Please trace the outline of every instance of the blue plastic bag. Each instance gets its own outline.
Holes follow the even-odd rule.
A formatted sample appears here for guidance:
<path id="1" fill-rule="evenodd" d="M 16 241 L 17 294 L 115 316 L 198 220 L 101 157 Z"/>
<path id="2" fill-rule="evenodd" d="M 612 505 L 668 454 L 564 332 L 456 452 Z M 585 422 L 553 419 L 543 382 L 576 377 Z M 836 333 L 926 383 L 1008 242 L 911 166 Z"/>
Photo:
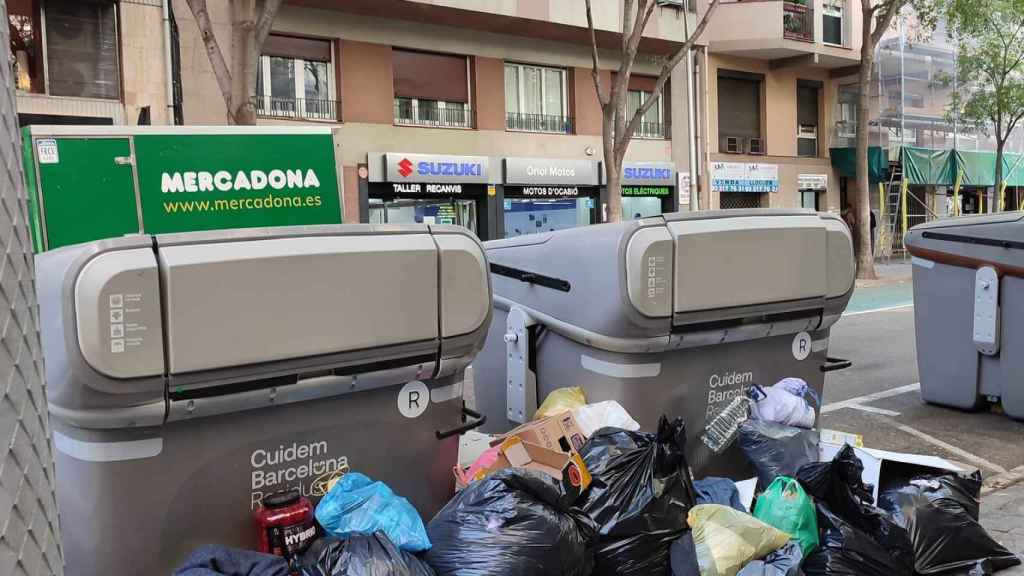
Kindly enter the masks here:
<path id="1" fill-rule="evenodd" d="M 384 482 L 374 481 L 360 473 L 348 473 L 338 481 L 316 507 L 315 516 L 320 525 L 331 535 L 343 539 L 353 534 L 371 534 L 381 530 L 398 548 L 411 552 L 420 552 L 430 549 L 431 545 L 421 518 L 415 508 L 404 498 L 397 496 Z"/>

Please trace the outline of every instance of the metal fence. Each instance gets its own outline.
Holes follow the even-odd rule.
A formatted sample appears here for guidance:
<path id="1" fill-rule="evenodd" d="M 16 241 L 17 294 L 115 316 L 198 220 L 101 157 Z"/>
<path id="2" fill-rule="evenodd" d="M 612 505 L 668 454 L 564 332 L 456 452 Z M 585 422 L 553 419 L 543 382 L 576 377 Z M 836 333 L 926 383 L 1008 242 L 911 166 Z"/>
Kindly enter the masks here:
<path id="1" fill-rule="evenodd" d="M 9 27 L 0 27 L 0 59 L 6 64 L 0 67 L 0 163 L 0 244 L 4 249 L 0 259 L 0 576 L 19 575 L 38 576 L 64 574 L 54 487 L 54 469 L 45 394 L 30 240 L 21 170 L 18 125 L 10 61 Z M 0 0 L 0 21 L 7 22 L 5 0 Z"/>
<path id="2" fill-rule="evenodd" d="M 394 107 L 394 123 L 400 125 L 451 128 L 470 128 L 474 126 L 472 109 L 467 106 L 451 106 L 439 107 L 434 103 L 429 105 L 410 101 L 396 103 Z"/>
<path id="3" fill-rule="evenodd" d="M 255 100 L 258 116 L 276 118 L 302 119 L 336 121 L 338 120 L 338 102 L 333 100 L 284 98 L 265 96 L 257 96 Z"/>
<path id="4" fill-rule="evenodd" d="M 567 116 L 521 113 L 508 112 L 506 116 L 506 127 L 510 130 L 534 132 L 545 132 L 569 134 L 574 133 L 574 118 Z"/>
<path id="5" fill-rule="evenodd" d="M 813 8 L 807 5 L 805 0 L 802 2 L 797 2 L 785 1 L 783 7 L 784 29 L 784 38 L 812 42 L 814 41 L 814 15 Z"/>

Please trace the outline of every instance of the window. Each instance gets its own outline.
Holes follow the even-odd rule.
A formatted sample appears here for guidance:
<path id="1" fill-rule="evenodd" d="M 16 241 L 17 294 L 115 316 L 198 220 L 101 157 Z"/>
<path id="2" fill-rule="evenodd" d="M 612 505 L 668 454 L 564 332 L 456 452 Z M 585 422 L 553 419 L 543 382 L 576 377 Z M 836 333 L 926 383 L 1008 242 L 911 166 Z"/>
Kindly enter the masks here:
<path id="1" fill-rule="evenodd" d="M 276 35 L 270 35 L 265 43 L 257 74 L 257 113 L 262 116 L 303 119 L 338 120 L 332 62 L 332 48 L 329 41 Z"/>
<path id="2" fill-rule="evenodd" d="M 843 45 L 843 4 L 844 0 L 824 0 L 822 16 L 823 36 L 823 43 L 839 45 Z"/>
<path id="3" fill-rule="evenodd" d="M 469 128 L 473 127 L 468 85 L 468 62 L 464 56 L 459 56 L 396 49 L 392 50 L 394 77 L 394 124 L 450 128 Z"/>
<path id="4" fill-rule="evenodd" d="M 120 85 L 116 4 L 108 0 L 47 0 L 44 7 L 39 0 L 12 0 L 8 3 L 11 56 L 16 88 L 20 91 L 74 97 L 116 99 L 120 98 Z"/>
<path id="5" fill-rule="evenodd" d="M 509 63 L 505 64 L 505 81 L 507 124 L 509 130 L 541 132 L 572 133 L 572 119 L 567 116 L 566 73 L 563 69 Z"/>
<path id="6" fill-rule="evenodd" d="M 840 138 L 855 138 L 856 134 L 857 118 L 857 111 L 859 92 L 859 87 L 855 84 L 847 84 L 839 86 L 838 93 L 838 117 L 836 123 L 837 133 Z"/>
<path id="7" fill-rule="evenodd" d="M 761 112 L 762 104 L 761 89 L 763 77 L 759 75 L 722 70 L 718 76 L 718 104 L 719 146 L 720 152 L 736 151 L 743 152 L 750 150 L 752 140 L 759 144 L 761 137 Z M 731 144 L 739 148 L 730 148 Z"/>
<path id="8" fill-rule="evenodd" d="M 666 138 L 666 127 L 663 119 L 664 115 L 662 99 L 660 94 L 656 102 L 644 115 L 642 120 L 633 137 L 641 138 L 662 139 Z M 627 94 L 627 103 L 626 116 L 627 122 L 652 96 L 652 92 L 641 90 L 629 90 Z"/>
<path id="9" fill-rule="evenodd" d="M 798 124 L 797 140 L 798 148 L 798 156 L 805 157 L 818 157 L 819 98 L 820 84 L 807 81 L 798 81 L 797 92 Z"/>

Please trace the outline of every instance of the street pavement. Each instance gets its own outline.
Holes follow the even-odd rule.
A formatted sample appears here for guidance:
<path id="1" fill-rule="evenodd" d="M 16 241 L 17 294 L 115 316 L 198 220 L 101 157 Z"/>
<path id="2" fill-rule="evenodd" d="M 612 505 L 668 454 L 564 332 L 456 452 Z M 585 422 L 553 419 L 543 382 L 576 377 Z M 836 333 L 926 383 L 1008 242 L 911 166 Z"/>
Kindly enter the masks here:
<path id="1" fill-rule="evenodd" d="M 1024 473 L 1024 423 L 1016 422 L 999 413 L 998 406 L 977 412 L 966 412 L 924 404 L 920 396 L 915 342 L 913 298 L 909 264 L 898 262 L 880 267 L 881 280 L 859 283 L 846 315 L 832 330 L 829 355 L 851 359 L 854 364 L 851 369 L 829 375 L 826 382 L 822 414 L 823 427 L 863 435 L 865 446 L 887 450 L 941 456 L 969 470 L 980 469 L 986 478 L 986 486 L 982 501 L 981 521 L 994 537 L 1016 554 L 1024 554 Z M 1024 576 L 1024 566 L 1000 573 L 1012 576 Z"/>

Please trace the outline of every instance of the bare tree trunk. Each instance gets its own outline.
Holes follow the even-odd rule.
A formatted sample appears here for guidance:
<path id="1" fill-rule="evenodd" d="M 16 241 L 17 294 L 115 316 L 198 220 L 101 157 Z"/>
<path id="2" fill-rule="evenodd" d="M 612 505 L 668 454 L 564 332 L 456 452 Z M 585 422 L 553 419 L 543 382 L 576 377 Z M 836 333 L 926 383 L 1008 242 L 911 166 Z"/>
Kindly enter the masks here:
<path id="1" fill-rule="evenodd" d="M 874 258 L 872 249 L 870 221 L 871 217 L 870 204 L 869 139 L 870 89 L 874 58 L 874 45 L 872 41 L 872 23 L 873 13 L 867 13 L 864 17 L 861 53 L 861 63 L 859 77 L 859 87 L 856 141 L 856 183 L 854 205 L 856 212 L 855 229 L 850 231 L 854 237 L 857 267 L 857 277 L 864 279 L 877 279 L 874 267 Z"/>
<path id="2" fill-rule="evenodd" d="M 606 218 L 606 222 L 621 222 L 622 211 L 621 200 L 621 163 L 617 162 L 615 142 L 612 136 L 614 129 L 614 113 L 610 105 L 603 113 L 602 130 L 604 134 L 603 143 L 608 201 Z"/>
<path id="3" fill-rule="evenodd" d="M 259 58 L 259 48 L 256 44 L 256 20 L 255 7 L 251 0 L 235 0 L 232 4 L 232 97 L 232 104 L 234 109 L 229 111 L 229 121 L 239 125 L 256 125 L 256 112 L 254 100 L 256 81 L 256 68 Z"/>

